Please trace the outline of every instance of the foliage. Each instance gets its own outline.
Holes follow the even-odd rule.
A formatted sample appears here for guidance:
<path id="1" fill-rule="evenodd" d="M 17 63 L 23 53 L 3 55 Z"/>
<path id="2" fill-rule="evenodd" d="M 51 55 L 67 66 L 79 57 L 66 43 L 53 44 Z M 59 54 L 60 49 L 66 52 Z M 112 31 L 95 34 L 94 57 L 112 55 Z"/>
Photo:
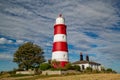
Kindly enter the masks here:
<path id="1" fill-rule="evenodd" d="M 67 63 L 65 66 L 66 69 L 68 70 L 72 68 L 72 64 L 71 63 Z"/>
<path id="2" fill-rule="evenodd" d="M 50 69 L 53 70 L 72 70 L 81 71 L 81 70 L 80 66 L 76 65 L 72 65 L 71 63 L 67 63 L 64 68 L 63 66 L 62 68 L 59 64 L 61 64 L 57 61 L 53 60 L 52 63 L 52 67 L 54 67 Z"/>
<path id="3" fill-rule="evenodd" d="M 19 67 L 19 69 L 23 69 L 27 70 L 31 68 L 38 67 L 41 63 L 45 61 L 43 54 L 44 54 L 43 49 L 39 46 L 30 42 L 26 42 L 28 43 L 25 43 L 19 47 L 17 51 L 14 53 L 14 57 L 13 61 L 17 63 Z"/>
<path id="4" fill-rule="evenodd" d="M 110 73 L 114 71 L 110 68 L 109 68 L 105 70 L 107 71 L 106 72 Z"/>
<path id="5" fill-rule="evenodd" d="M 101 72 L 104 72 L 105 74 L 106 71 L 104 67 L 101 67 Z"/>
<path id="6" fill-rule="evenodd" d="M 43 63 L 41 64 L 40 65 L 40 70 L 46 70 L 51 68 L 51 65 L 48 63 Z"/>
<path id="7" fill-rule="evenodd" d="M 108 73 L 118 73 L 110 68 L 105 69 L 104 67 L 101 67 L 101 72 Z"/>
<path id="8" fill-rule="evenodd" d="M 61 68 L 60 62 L 55 60 L 52 60 L 51 63 L 52 67 L 58 69 L 56 68 Z"/>
<path id="9" fill-rule="evenodd" d="M 91 73 L 93 71 L 91 67 L 87 67 L 84 72 L 89 73 L 90 72 Z"/>
<path id="10" fill-rule="evenodd" d="M 71 63 L 67 63 L 65 67 L 66 70 L 72 70 L 81 71 L 81 69 L 79 65 L 72 65 Z"/>
<path id="11" fill-rule="evenodd" d="M 74 64 L 73 69 L 77 71 L 81 71 L 81 70 L 80 66 L 76 65 L 75 66 Z"/>
<path id="12" fill-rule="evenodd" d="M 91 71 L 92 71 L 92 68 L 91 67 L 87 67 L 86 70 Z"/>
<path id="13" fill-rule="evenodd" d="M 97 70 L 92 70 L 92 73 L 101 73 L 101 71 Z"/>

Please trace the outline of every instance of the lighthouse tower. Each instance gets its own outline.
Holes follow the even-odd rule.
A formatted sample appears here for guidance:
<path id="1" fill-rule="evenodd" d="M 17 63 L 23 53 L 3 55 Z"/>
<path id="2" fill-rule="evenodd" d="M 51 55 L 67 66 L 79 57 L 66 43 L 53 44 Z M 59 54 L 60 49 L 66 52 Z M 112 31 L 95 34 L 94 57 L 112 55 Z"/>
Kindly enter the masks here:
<path id="1" fill-rule="evenodd" d="M 54 61 L 54 60 L 60 63 L 58 64 L 59 63 L 55 64 L 54 65 L 55 68 L 59 67 L 63 67 L 67 64 L 65 63 L 68 63 L 68 54 L 67 39 L 66 30 L 67 26 L 65 25 L 65 21 L 61 14 L 60 14 L 58 18 L 57 17 L 56 22 L 54 26 L 54 39 L 53 43 L 52 56 L 52 61 Z"/>

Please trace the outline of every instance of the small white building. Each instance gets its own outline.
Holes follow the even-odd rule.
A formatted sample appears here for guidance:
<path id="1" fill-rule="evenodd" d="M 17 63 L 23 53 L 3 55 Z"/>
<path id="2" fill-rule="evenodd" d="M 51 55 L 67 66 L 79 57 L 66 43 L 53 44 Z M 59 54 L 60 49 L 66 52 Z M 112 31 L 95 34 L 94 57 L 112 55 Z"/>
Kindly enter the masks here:
<path id="1" fill-rule="evenodd" d="M 91 67 L 93 70 L 97 70 L 101 71 L 101 64 L 95 62 L 89 61 L 77 61 L 72 64 L 79 65 L 81 69 L 81 70 L 85 70 L 87 67 Z"/>
<path id="2" fill-rule="evenodd" d="M 83 56 L 81 52 L 80 54 L 80 61 L 73 62 L 74 65 L 79 65 L 82 71 L 83 70 L 84 70 L 88 67 L 93 68 L 91 69 L 101 71 L 101 64 L 96 62 L 90 61 L 89 62 L 89 57 L 90 56 L 86 55 L 86 60 L 83 60 Z"/>

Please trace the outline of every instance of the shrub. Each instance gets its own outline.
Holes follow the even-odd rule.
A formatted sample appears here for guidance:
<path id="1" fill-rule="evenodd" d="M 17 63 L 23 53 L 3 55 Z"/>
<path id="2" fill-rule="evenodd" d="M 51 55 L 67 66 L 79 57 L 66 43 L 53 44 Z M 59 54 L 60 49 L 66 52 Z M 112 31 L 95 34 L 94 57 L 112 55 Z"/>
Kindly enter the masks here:
<path id="1" fill-rule="evenodd" d="M 106 71 L 104 67 L 101 67 L 101 72 L 105 73 L 105 71 Z"/>
<path id="2" fill-rule="evenodd" d="M 100 71 L 98 70 L 93 70 L 92 73 L 100 73 Z"/>
<path id="3" fill-rule="evenodd" d="M 51 65 L 47 63 L 42 63 L 40 66 L 40 70 L 47 70 L 51 68 Z"/>
<path id="4" fill-rule="evenodd" d="M 87 67 L 85 70 L 86 73 L 88 73 L 93 71 L 91 67 Z"/>
<path id="5" fill-rule="evenodd" d="M 51 63 L 52 67 L 58 69 L 56 68 L 61 68 L 60 62 L 55 60 L 52 60 Z"/>
<path id="6" fill-rule="evenodd" d="M 107 71 L 106 72 L 110 73 L 114 71 L 110 68 L 109 68 L 105 70 Z"/>
<path id="7" fill-rule="evenodd" d="M 66 71 L 67 70 L 69 70 L 73 69 L 73 67 L 71 63 L 67 63 L 65 66 Z"/>
<path id="8" fill-rule="evenodd" d="M 80 66 L 76 65 L 75 66 L 74 64 L 73 69 L 77 71 L 81 71 L 81 70 Z"/>

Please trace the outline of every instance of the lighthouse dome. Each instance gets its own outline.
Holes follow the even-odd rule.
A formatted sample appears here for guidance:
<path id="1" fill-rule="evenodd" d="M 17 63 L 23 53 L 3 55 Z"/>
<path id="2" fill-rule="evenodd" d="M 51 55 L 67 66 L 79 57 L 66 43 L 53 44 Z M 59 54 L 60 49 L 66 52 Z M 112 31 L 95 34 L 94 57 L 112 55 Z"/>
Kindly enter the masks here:
<path id="1" fill-rule="evenodd" d="M 61 14 L 60 14 L 58 18 L 56 20 L 56 24 L 64 24 L 65 21 Z"/>

